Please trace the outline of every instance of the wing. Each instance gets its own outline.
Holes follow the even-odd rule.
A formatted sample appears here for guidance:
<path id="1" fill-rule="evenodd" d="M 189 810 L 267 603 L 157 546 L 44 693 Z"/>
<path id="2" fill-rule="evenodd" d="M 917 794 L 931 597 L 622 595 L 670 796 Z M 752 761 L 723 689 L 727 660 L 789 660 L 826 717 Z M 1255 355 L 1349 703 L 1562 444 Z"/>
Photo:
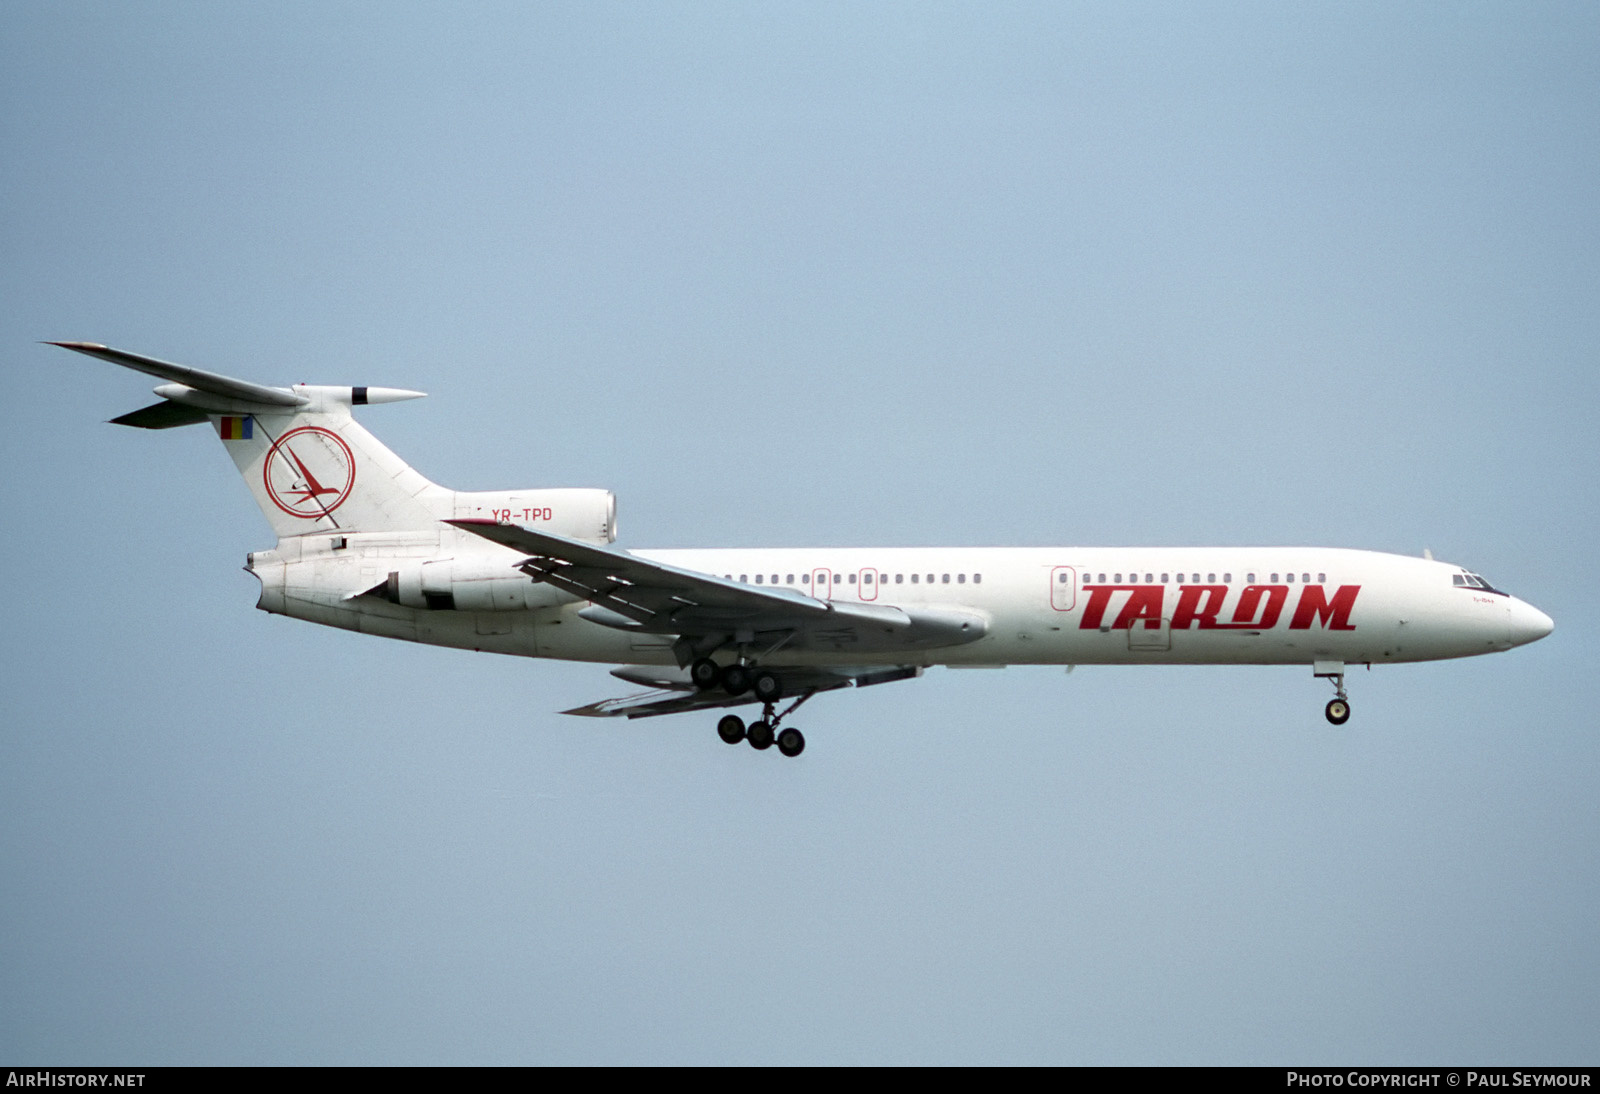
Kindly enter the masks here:
<path id="1" fill-rule="evenodd" d="M 591 622 L 624 630 L 680 636 L 674 650 L 681 666 L 693 657 L 735 641 L 771 653 L 778 649 L 871 652 L 911 651 L 963 644 L 984 636 L 988 621 L 978 614 L 947 609 L 908 609 L 887 605 L 820 600 L 791 589 L 749 586 L 712 575 L 674 567 L 620 551 L 518 526 L 486 520 L 453 520 L 446 522 L 529 556 L 518 567 L 534 581 L 547 583 L 591 602 L 577 614 Z"/>
<path id="2" fill-rule="evenodd" d="M 653 687 L 652 691 L 597 702 L 562 712 L 566 714 L 593 717 L 619 717 L 636 718 L 759 703 L 752 695 L 730 696 L 721 691 L 699 691 L 689 682 L 686 675 L 673 673 L 656 666 L 626 666 L 612 670 L 612 675 L 631 682 Z M 816 669 L 785 672 L 785 683 L 802 703 L 819 692 L 911 679 L 921 675 L 921 668 Z"/>

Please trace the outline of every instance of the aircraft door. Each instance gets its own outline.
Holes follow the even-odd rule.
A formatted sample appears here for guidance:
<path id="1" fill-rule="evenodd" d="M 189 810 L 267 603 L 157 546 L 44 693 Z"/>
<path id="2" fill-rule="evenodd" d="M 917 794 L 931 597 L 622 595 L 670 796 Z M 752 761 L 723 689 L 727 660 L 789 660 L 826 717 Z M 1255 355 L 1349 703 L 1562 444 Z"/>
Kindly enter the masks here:
<path id="1" fill-rule="evenodd" d="M 1166 651 L 1171 649 L 1171 619 L 1163 618 L 1158 621 L 1142 619 L 1134 620 L 1128 630 L 1128 646 L 1130 651 Z"/>
<path id="2" fill-rule="evenodd" d="M 871 568 L 864 568 L 859 571 L 858 578 L 858 595 L 861 600 L 866 601 L 876 600 L 878 593 L 879 578 L 880 576 L 876 570 Z"/>
<path id="3" fill-rule="evenodd" d="M 1076 590 L 1076 582 L 1075 567 L 1053 567 L 1050 576 L 1050 602 L 1054 610 L 1064 612 L 1073 610 L 1075 606 Z"/>
<path id="4" fill-rule="evenodd" d="M 827 569 L 815 569 L 812 576 L 812 595 L 819 599 L 831 599 L 831 571 Z"/>

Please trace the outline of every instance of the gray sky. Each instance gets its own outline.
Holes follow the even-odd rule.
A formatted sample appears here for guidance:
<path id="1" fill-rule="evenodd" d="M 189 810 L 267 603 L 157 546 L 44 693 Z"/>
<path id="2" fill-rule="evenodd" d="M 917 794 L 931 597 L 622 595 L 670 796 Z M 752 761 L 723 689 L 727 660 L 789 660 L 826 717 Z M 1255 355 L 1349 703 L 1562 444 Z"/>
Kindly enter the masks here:
<path id="1" fill-rule="evenodd" d="M 1599 655 L 1585 551 L 1596 542 L 1600 17 L 1593 5 L 357 5 L 9 4 L 0 19 L 0 341 L 7 359 L 0 738 L 0 1059 L 21 1063 L 712 1062 L 1595 1063 L 1600 1056 L 1600 746 L 1587 694 Z M 426 389 L 429 400 L 365 411 L 363 421 L 429 477 L 457 488 L 596 485 L 619 493 L 624 546 L 1317 543 L 1436 555 L 1475 568 L 1556 618 L 1551 639 L 1502 656 L 1354 673 L 1349 726 L 1322 721 L 1328 687 L 1298 668 L 935 671 L 922 681 L 818 699 L 802 713 L 810 747 L 798 762 L 720 744 L 706 716 L 595 724 L 552 712 L 629 689 L 600 668 L 413 647 L 258 614 L 243 558 L 272 538 L 209 429 L 150 434 L 101 424 L 150 400 L 146 379 L 34 342 L 87 339 L 265 382 L 365 383 Z"/>

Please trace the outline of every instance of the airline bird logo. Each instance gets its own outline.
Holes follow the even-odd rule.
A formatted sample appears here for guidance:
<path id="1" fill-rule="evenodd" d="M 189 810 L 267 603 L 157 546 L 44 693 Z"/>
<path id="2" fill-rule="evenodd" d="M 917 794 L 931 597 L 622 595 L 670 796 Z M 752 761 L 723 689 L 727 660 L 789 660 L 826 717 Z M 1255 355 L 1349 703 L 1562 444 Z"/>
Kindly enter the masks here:
<path id="1" fill-rule="evenodd" d="M 316 519 L 328 516 L 348 498 L 354 479 L 354 461 L 349 445 L 334 432 L 318 427 L 303 427 L 284 434 L 272 446 L 265 461 L 263 475 L 267 492 L 279 509 L 293 516 L 306 519 Z"/>

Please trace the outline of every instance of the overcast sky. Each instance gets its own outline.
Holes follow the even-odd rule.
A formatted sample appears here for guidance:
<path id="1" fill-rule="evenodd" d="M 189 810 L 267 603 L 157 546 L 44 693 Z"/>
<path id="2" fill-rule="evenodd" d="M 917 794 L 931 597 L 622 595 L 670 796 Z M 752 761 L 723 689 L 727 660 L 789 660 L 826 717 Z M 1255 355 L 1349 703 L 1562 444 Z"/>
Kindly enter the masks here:
<path id="1" fill-rule="evenodd" d="M 29 1064 L 739 1062 L 1600 1063 L 1600 756 L 1593 693 L 1600 319 L 1600 10 L 1589 4 L 801 5 L 16 3 L 0 12 L 0 338 L 4 359 L 0 796 L 0 1061 Z M 1555 618 L 1553 637 L 1504 655 L 1351 674 L 1352 722 L 1326 725 L 1327 684 L 1296 668 L 936 670 L 920 681 L 821 697 L 797 716 L 810 745 L 798 761 L 721 744 L 705 714 L 618 724 L 553 713 L 630 690 L 599 667 L 518 660 L 393 643 L 260 614 L 243 556 L 273 539 L 209 428 L 150 433 L 102 424 L 149 401 L 149 379 L 36 342 L 92 340 L 265 383 L 356 383 L 425 389 L 430 399 L 362 411 L 362 421 L 433 480 L 463 489 L 603 485 L 619 494 L 622 546 L 1328 544 L 1436 556 L 1474 568 Z"/>

